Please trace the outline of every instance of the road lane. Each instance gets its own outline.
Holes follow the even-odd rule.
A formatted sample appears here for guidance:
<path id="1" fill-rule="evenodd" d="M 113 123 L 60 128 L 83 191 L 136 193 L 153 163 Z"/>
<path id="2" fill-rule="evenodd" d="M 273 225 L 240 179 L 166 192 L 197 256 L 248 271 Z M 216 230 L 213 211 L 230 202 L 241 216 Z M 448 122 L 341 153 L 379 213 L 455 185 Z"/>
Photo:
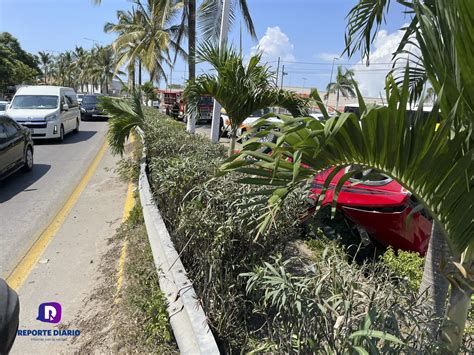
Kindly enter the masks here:
<path id="1" fill-rule="evenodd" d="M 103 121 L 96 122 L 81 122 L 81 131 L 77 134 L 72 133 L 66 136 L 64 142 L 35 141 L 35 165 L 31 173 L 19 172 L 0 182 L 0 277 L 6 278 L 14 267 L 25 254 L 43 230 L 49 223 L 62 206 L 82 177 L 85 171 L 98 152 L 105 139 L 108 124 Z"/>

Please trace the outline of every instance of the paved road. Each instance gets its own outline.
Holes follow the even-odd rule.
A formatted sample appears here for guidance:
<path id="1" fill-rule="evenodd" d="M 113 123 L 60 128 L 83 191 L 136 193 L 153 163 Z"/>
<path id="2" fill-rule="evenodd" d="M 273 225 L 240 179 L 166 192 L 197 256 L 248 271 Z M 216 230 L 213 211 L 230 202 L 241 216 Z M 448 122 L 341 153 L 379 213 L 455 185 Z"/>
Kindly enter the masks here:
<path id="1" fill-rule="evenodd" d="M 32 171 L 28 173 L 19 172 L 0 182 L 0 277 L 6 278 L 15 266 L 25 254 L 39 235 L 52 219 L 62 206 L 82 177 L 85 171 L 97 153 L 105 139 L 107 128 L 107 122 L 100 121 L 98 122 L 82 122 L 79 134 L 68 134 L 63 142 L 39 141 L 35 142 L 35 165 Z"/>

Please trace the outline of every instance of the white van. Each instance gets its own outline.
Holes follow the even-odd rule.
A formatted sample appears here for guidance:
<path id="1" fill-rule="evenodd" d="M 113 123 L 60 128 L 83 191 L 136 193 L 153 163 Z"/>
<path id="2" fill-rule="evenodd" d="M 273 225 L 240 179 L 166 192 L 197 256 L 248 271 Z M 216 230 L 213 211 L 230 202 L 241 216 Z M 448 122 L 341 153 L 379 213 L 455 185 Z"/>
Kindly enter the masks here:
<path id="1" fill-rule="evenodd" d="M 55 138 L 62 141 L 66 133 L 79 131 L 80 117 L 80 111 L 75 91 L 71 88 L 55 86 L 26 86 L 18 89 L 11 103 L 7 109 L 6 114 L 20 124 L 30 129 L 34 139 L 48 139 Z"/>

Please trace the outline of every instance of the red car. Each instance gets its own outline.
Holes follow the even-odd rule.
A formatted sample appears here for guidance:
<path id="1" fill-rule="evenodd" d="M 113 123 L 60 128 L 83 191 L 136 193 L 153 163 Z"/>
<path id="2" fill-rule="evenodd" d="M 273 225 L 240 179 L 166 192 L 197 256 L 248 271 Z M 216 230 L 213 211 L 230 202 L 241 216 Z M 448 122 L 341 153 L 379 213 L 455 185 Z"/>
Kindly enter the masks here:
<path id="1" fill-rule="evenodd" d="M 337 210 L 341 212 L 343 216 L 355 225 L 362 236 L 367 233 L 371 237 L 385 246 L 391 246 L 395 249 L 418 252 L 423 256 L 427 249 L 431 232 L 432 220 L 425 210 L 412 213 L 411 222 L 408 218 L 409 214 L 418 204 L 413 195 L 394 180 L 387 176 L 369 169 L 355 176 L 344 183 L 337 200 Z M 324 182 L 333 169 L 333 167 L 315 177 L 311 187 L 310 199 L 316 200 L 321 193 Z M 344 174 L 348 171 L 348 167 L 339 171 L 331 182 L 321 206 L 332 204 L 335 187 Z"/>

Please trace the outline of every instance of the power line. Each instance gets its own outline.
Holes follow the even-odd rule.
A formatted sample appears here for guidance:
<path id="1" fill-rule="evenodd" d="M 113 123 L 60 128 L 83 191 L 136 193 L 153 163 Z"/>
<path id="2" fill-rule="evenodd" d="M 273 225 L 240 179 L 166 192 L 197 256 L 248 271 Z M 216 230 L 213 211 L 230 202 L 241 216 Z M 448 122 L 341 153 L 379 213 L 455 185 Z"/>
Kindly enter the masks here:
<path id="1" fill-rule="evenodd" d="M 297 64 L 316 65 L 332 66 L 332 62 L 313 62 L 293 61 L 282 61 L 284 60 L 280 61 L 283 62 L 291 64 L 295 63 Z M 337 63 L 340 65 L 355 66 L 355 65 L 360 66 L 367 66 L 366 64 L 362 63 L 351 63 L 347 62 L 345 63 L 341 62 Z M 393 65 L 393 62 L 379 62 L 377 63 L 370 63 L 369 67 L 370 66 L 375 65 Z M 274 61 L 270 61 L 272 62 L 267 62 L 269 63 L 276 62 Z"/>

